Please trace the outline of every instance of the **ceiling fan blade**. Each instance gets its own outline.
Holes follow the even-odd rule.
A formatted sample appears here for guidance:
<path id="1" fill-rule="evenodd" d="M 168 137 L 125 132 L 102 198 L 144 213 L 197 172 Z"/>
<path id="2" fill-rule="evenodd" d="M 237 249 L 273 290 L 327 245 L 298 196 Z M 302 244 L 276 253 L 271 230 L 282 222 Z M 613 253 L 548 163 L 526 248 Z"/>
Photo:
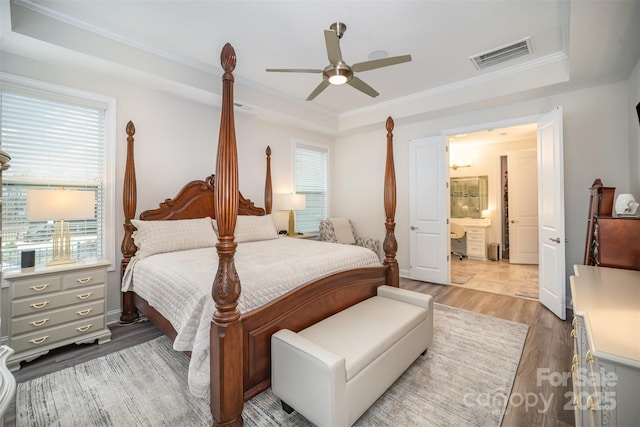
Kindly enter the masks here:
<path id="1" fill-rule="evenodd" d="M 355 76 L 350 80 L 346 82 L 351 86 L 372 97 L 375 97 L 379 95 L 377 91 L 360 79 Z"/>
<path id="2" fill-rule="evenodd" d="M 342 62 L 342 57 L 340 48 L 339 43 L 339 39 L 336 32 L 332 30 L 324 30 L 325 40 L 328 58 L 330 63 L 333 65 L 335 65 Z"/>
<path id="3" fill-rule="evenodd" d="M 301 73 L 322 73 L 323 71 L 324 70 L 316 69 L 266 69 L 267 72 L 280 72 Z"/>
<path id="4" fill-rule="evenodd" d="M 327 80 L 323 80 L 313 91 L 306 99 L 306 101 L 311 101 L 325 89 L 331 84 Z"/>
<path id="5" fill-rule="evenodd" d="M 406 62 L 410 62 L 412 60 L 411 55 L 401 55 L 403 56 L 398 56 L 378 59 L 357 63 L 351 66 L 352 70 L 355 72 L 360 72 L 383 67 L 394 65 Z"/>

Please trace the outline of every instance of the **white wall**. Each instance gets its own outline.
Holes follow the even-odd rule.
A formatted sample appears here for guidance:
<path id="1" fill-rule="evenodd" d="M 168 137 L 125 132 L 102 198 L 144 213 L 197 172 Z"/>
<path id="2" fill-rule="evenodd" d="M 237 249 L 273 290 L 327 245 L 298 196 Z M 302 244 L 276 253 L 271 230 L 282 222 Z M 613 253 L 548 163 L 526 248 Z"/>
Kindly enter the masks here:
<path id="1" fill-rule="evenodd" d="M 409 180 L 409 139 L 437 135 L 444 130 L 456 129 L 504 120 L 544 114 L 559 105 L 563 107 L 565 190 L 565 220 L 567 244 L 566 258 L 568 276 L 574 263 L 582 263 L 586 232 L 586 223 L 590 187 L 595 178 L 601 178 L 606 186 L 625 187 L 629 181 L 629 131 L 628 94 L 629 86 L 627 82 L 604 86 L 468 113 L 436 118 L 418 123 L 395 122 L 394 151 L 397 181 L 396 235 L 399 247 L 398 258 L 401 270 L 407 271 L 409 264 L 409 219 L 408 202 Z M 334 214 L 352 218 L 359 233 L 380 239 L 384 238 L 384 215 L 382 193 L 386 133 L 382 122 L 378 130 L 338 139 L 334 147 L 336 184 L 334 194 Z"/>
<path id="2" fill-rule="evenodd" d="M 119 250 L 123 235 L 122 191 L 126 154 L 126 123 L 131 119 L 136 126 L 135 151 L 138 202 L 137 214 L 144 210 L 156 208 L 164 199 L 175 196 L 182 186 L 191 180 L 204 178 L 214 172 L 219 128 L 220 110 L 210 105 L 190 101 L 175 95 L 147 88 L 142 84 L 132 84 L 115 77 L 76 67 L 37 62 L 26 58 L 2 52 L 0 59 L 0 71 L 117 98 L 116 117 L 116 212 L 116 251 L 115 270 L 108 274 L 108 299 L 107 308 L 113 318 L 120 308 L 119 275 L 120 254 Z M 238 151 L 240 188 L 244 196 L 253 200 L 256 206 L 264 206 L 265 150 L 268 144 L 272 149 L 272 179 L 274 192 L 289 192 L 291 187 L 291 140 L 297 138 L 332 146 L 333 139 L 320 134 L 268 123 L 237 112 L 235 118 Z M 286 228 L 286 214 L 277 212 L 278 228 Z"/>

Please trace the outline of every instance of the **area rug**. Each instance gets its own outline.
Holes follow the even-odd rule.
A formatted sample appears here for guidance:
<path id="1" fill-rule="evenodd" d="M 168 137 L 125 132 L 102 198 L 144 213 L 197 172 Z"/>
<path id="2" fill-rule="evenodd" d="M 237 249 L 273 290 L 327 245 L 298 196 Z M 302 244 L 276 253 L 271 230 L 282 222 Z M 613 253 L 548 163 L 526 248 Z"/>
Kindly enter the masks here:
<path id="1" fill-rule="evenodd" d="M 476 275 L 474 274 L 462 273 L 458 273 L 452 272 L 451 279 L 451 283 L 454 284 L 464 284 L 474 277 Z"/>
<path id="2" fill-rule="evenodd" d="M 419 358 L 357 422 L 356 426 L 500 426 L 523 349 L 528 326 L 446 306 L 435 304 L 434 317 L 434 340 L 426 355 Z M 193 398 L 188 392 L 187 381 L 188 357 L 172 350 L 170 343 L 164 336 L 151 341 L 26 382 L 18 385 L 16 409 L 17 426 L 96 426 L 210 426 L 212 421 L 207 400 Z M 295 412 L 289 415 L 282 410 L 278 400 L 269 389 L 246 403 L 243 415 L 246 426 L 304 426 L 309 424 Z"/>

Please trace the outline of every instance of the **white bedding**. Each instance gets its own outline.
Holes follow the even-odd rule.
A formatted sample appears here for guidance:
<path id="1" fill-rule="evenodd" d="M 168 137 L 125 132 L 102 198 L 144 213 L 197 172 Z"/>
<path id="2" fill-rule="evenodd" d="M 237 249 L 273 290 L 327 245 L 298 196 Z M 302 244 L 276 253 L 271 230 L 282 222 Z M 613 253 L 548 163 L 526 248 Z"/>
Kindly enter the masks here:
<path id="1" fill-rule="evenodd" d="M 209 329 L 214 310 L 214 303 L 211 296 L 211 290 L 217 267 L 218 256 L 215 248 L 196 249 L 158 254 L 144 258 L 133 258 L 125 272 L 122 291 L 133 290 L 171 322 L 178 334 L 174 342 L 174 350 L 192 352 L 189 369 L 189 385 L 191 393 L 199 397 L 209 397 Z M 241 312 L 247 312 L 272 300 L 292 289 L 319 277 L 342 270 L 380 265 L 379 256 L 369 249 L 355 246 L 283 237 L 277 239 L 237 244 L 235 263 L 242 287 L 238 307 Z"/>

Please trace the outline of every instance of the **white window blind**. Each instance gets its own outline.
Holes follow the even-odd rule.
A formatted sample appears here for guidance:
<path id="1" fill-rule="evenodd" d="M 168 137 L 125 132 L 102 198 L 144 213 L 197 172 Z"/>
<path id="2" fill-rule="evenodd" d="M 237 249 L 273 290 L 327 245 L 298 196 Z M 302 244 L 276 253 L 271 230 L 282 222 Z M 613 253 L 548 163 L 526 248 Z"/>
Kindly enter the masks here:
<path id="1" fill-rule="evenodd" d="M 304 194 L 306 198 L 306 210 L 296 212 L 296 231 L 304 233 L 315 232 L 319 232 L 319 222 L 327 217 L 328 207 L 328 197 L 327 193 L 328 187 L 328 150 L 324 147 L 296 143 L 295 148 L 295 190 L 297 194 Z"/>
<path id="2" fill-rule="evenodd" d="M 87 220 L 69 220 L 71 240 L 71 257 L 76 259 L 105 258 L 107 245 L 105 216 L 107 203 L 106 188 L 106 118 L 107 106 L 91 100 L 72 99 L 68 96 L 10 86 L 2 88 L 1 97 L 2 150 L 11 156 L 11 167 L 2 174 L 2 266 L 4 271 L 20 268 L 20 252 L 24 250 L 36 250 L 36 265 L 44 263 L 52 258 L 53 221 L 28 221 L 26 207 L 27 191 L 31 189 L 60 188 L 96 192 L 95 218 Z"/>

